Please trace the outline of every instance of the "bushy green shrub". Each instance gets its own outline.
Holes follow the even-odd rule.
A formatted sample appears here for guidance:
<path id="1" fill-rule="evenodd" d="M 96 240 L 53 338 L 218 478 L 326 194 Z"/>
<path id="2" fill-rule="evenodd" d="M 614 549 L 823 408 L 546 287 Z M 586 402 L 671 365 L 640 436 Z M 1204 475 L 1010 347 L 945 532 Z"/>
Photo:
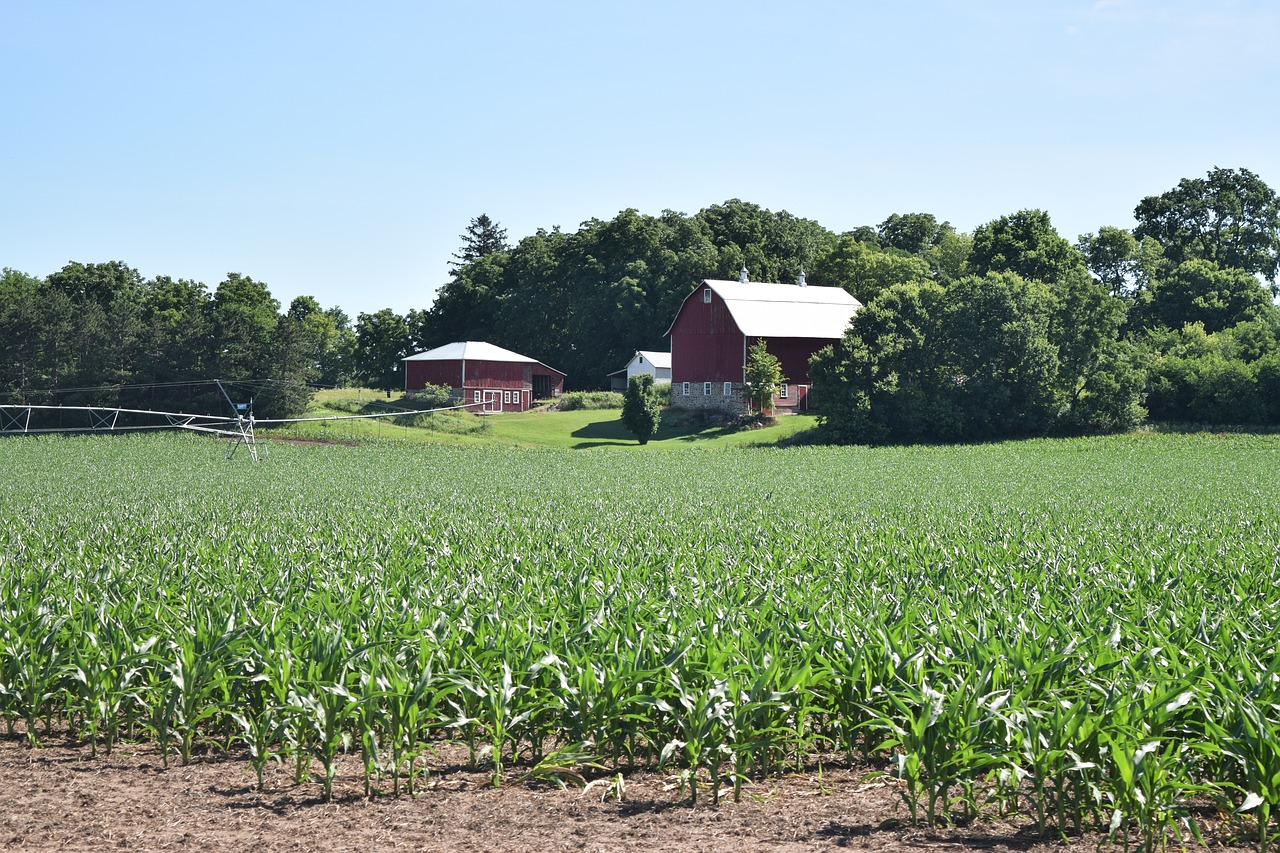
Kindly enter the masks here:
<path id="1" fill-rule="evenodd" d="M 624 401 L 624 395 L 618 392 L 610 391 L 578 391 L 562 394 L 555 407 L 562 411 L 585 410 L 622 409 Z"/>

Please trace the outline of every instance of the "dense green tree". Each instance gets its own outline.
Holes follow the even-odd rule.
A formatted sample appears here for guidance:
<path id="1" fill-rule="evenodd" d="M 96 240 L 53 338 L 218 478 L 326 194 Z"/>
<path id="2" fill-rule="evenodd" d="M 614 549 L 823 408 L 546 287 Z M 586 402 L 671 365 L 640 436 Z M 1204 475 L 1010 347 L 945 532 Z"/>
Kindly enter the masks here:
<path id="1" fill-rule="evenodd" d="M 415 330 L 416 345 L 428 350 L 458 340 L 495 341 L 500 296 L 505 288 L 507 253 L 495 253 L 481 258 L 456 270 L 450 281 L 440 288 L 433 304 Z"/>
<path id="2" fill-rule="evenodd" d="M 767 342 L 763 339 L 759 339 L 748 349 L 744 373 L 746 398 L 752 410 L 761 414 L 771 413 L 773 402 L 780 390 L 781 384 L 788 379 L 783 375 L 779 359 L 767 350 Z"/>
<path id="3" fill-rule="evenodd" d="M 741 266 L 746 265 L 752 281 L 777 282 L 791 282 L 797 279 L 800 269 L 811 266 L 813 259 L 824 252 L 835 239 L 835 235 L 814 221 L 797 217 L 785 211 L 772 212 L 757 205 L 732 198 L 722 204 L 709 206 L 698 213 L 695 217 L 707 226 L 718 255 L 715 277 L 736 281 Z M 689 289 L 697 282 L 689 282 Z"/>
<path id="4" fill-rule="evenodd" d="M 809 280 L 816 285 L 842 287 L 865 305 L 886 289 L 898 284 L 927 282 L 933 278 L 930 265 L 924 258 L 899 251 L 885 251 L 872 244 L 859 242 L 847 236 L 841 236 L 829 250 L 814 262 Z"/>
<path id="5" fill-rule="evenodd" d="M 1280 196 L 1255 174 L 1246 169 L 1213 168 L 1205 178 L 1184 179 L 1173 189 L 1163 194 L 1144 198 L 1135 209 L 1135 236 L 1155 238 L 1174 267 L 1192 259 L 1209 261 L 1221 268 L 1241 269 L 1268 278 L 1274 291 L 1280 262 Z"/>
<path id="6" fill-rule="evenodd" d="M 1049 432 L 1061 410 L 1056 396 L 1059 363 L 1056 350 L 1049 336 L 1054 310 L 1052 294 L 1045 284 L 1006 272 L 964 277 L 948 288 L 942 324 L 946 334 L 946 356 L 953 366 L 954 394 L 961 419 L 957 439 L 987 439 L 1013 435 L 1034 435 Z"/>
<path id="7" fill-rule="evenodd" d="M 453 256 L 457 263 L 452 265 L 452 270 L 455 271 L 486 256 L 503 252 L 508 249 L 506 230 L 484 213 L 471 221 L 460 238 L 463 242 L 462 247 Z"/>
<path id="8" fill-rule="evenodd" d="M 119 261 L 86 264 L 72 261 L 57 272 L 50 274 L 46 280 L 49 286 L 64 293 L 75 303 L 93 302 L 104 305 L 121 296 L 128 298 L 136 296 L 142 285 L 142 280 L 138 271 Z"/>
<path id="9" fill-rule="evenodd" d="M 318 384 L 328 387 L 345 387 L 354 383 L 356 375 L 355 364 L 356 336 L 349 317 L 342 309 L 335 306 L 324 312 L 334 332 L 320 358 Z"/>
<path id="10" fill-rule="evenodd" d="M 358 315 L 355 330 L 356 337 L 355 364 L 357 378 L 369 387 L 384 390 L 389 398 L 393 390 L 401 390 L 405 387 L 403 359 L 409 354 L 410 342 L 408 328 L 404 318 L 387 307 L 373 314 L 363 313 Z"/>
<path id="11" fill-rule="evenodd" d="M 45 387 L 45 359 L 37 344 L 37 333 L 45 316 L 42 309 L 44 284 L 40 279 L 5 267 L 0 273 L 0 403 L 32 402 L 32 392 Z"/>
<path id="12" fill-rule="evenodd" d="M 211 306 L 213 333 L 217 342 L 211 365 L 216 378 L 240 381 L 267 375 L 273 335 L 278 321 L 279 302 L 272 297 L 266 285 L 238 273 L 228 273 L 227 277 L 215 290 Z"/>
<path id="13" fill-rule="evenodd" d="M 1053 228 L 1048 214 L 1041 210 L 1023 210 L 1014 214 L 1001 217 L 975 229 L 971 254 L 968 261 L 969 271 L 980 276 L 990 272 L 1012 272 L 1025 279 L 1050 283 L 1058 281 L 1073 270 L 1083 267 L 1083 257 Z"/>
<path id="14" fill-rule="evenodd" d="M 627 430 L 636 436 L 639 444 L 645 445 L 659 427 L 661 416 L 661 406 L 653 388 L 654 378 L 652 374 L 643 373 L 630 377 L 624 399 L 621 418 Z"/>
<path id="15" fill-rule="evenodd" d="M 1103 225 L 1096 235 L 1089 233 L 1080 236 L 1076 247 L 1083 257 L 1089 271 L 1107 287 L 1112 295 L 1117 297 L 1132 296 L 1137 289 L 1140 243 L 1128 230 Z"/>
<path id="16" fill-rule="evenodd" d="M 964 273 L 965 264 L 972 251 L 973 240 L 970 235 L 957 233 L 948 223 L 942 223 L 936 243 L 925 248 L 921 256 L 929 265 L 934 280 L 945 285 L 961 277 Z"/>
<path id="17" fill-rule="evenodd" d="M 892 285 L 863 307 L 857 314 L 838 351 L 828 346 L 811 360 L 811 402 L 822 414 L 821 431 L 828 440 L 839 442 L 919 441 L 950 432 L 955 419 L 953 405 L 945 394 L 955 384 L 948 365 L 942 357 L 944 337 L 941 326 L 945 293 L 941 286 L 931 283 Z"/>
<path id="18" fill-rule="evenodd" d="M 1191 323 L 1202 323 L 1208 333 L 1212 333 L 1261 316 L 1272 306 L 1271 296 L 1251 273 L 1239 268 L 1221 268 L 1211 261 L 1196 259 L 1181 263 L 1168 278 L 1157 283 L 1153 289 L 1148 309 L 1153 322 L 1175 329 Z"/>
<path id="19" fill-rule="evenodd" d="M 592 220 L 574 235 L 562 260 L 567 292 L 573 294 L 565 327 L 565 347 L 555 355 L 557 366 L 571 373 L 578 385 L 598 388 L 607 382 L 606 374 L 622 365 L 638 349 L 666 349 L 665 333 L 681 302 L 698 280 L 715 275 L 715 250 L 705 225 L 668 211 L 660 217 L 647 216 L 628 209 L 607 222 Z"/>
<path id="20" fill-rule="evenodd" d="M 225 405 L 205 383 L 210 379 L 215 346 L 211 297 L 205 284 L 189 280 L 158 276 L 144 284 L 141 302 L 143 330 L 136 375 L 139 385 L 135 399 L 138 407 L 162 410 L 193 411 L 217 411 Z"/>
<path id="21" fill-rule="evenodd" d="M 1132 348 L 1120 345 L 1115 337 L 1124 308 L 1079 269 L 1057 288 L 1007 272 L 963 277 L 946 288 L 933 284 L 896 285 L 881 293 L 856 315 L 839 348 L 823 351 L 812 361 L 813 399 L 823 413 L 820 430 L 830 441 L 876 441 L 969 440 L 1072 431 L 1127 428 L 1141 416 L 1142 369 Z"/>
<path id="22" fill-rule="evenodd" d="M 944 229 L 950 226 L 946 223 L 939 224 L 935 216 L 927 213 L 910 213 L 908 214 L 892 214 L 878 226 L 877 233 L 879 243 L 882 248 L 896 249 L 917 255 L 923 254 L 926 249 L 937 244 Z"/>

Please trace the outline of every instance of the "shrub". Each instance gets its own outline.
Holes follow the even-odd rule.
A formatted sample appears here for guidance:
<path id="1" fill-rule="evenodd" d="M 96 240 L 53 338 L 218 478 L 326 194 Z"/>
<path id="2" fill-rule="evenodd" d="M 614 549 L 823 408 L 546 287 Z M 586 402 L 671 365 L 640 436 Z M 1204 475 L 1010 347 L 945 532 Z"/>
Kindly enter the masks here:
<path id="1" fill-rule="evenodd" d="M 627 430 L 635 434 L 640 445 L 644 445 L 657 430 L 661 419 L 661 410 L 657 397 L 653 392 L 653 375 L 645 373 L 630 377 L 621 417 Z"/>
<path id="2" fill-rule="evenodd" d="M 561 411 L 585 410 L 622 409 L 624 402 L 624 395 L 618 392 L 610 391 L 578 391 L 562 394 L 555 407 Z"/>

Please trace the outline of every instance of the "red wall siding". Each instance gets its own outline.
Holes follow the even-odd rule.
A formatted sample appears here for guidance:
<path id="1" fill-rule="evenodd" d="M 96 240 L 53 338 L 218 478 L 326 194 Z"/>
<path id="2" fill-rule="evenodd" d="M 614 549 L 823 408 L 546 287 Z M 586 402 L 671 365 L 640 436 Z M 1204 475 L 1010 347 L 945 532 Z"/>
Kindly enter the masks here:
<path id="1" fill-rule="evenodd" d="M 467 359 L 465 366 L 465 384 L 463 380 L 463 365 L 461 360 L 406 362 L 406 390 L 419 390 L 426 384 L 444 385 L 462 394 L 464 403 L 473 404 L 476 391 L 481 391 L 482 402 L 485 391 L 516 392 L 516 401 L 491 404 L 491 411 L 526 411 L 533 399 L 533 376 L 548 377 L 553 396 L 559 396 L 563 391 L 564 375 L 540 364 L 484 361 Z"/>
<path id="2" fill-rule="evenodd" d="M 742 382 L 744 336 L 738 329 L 728 309 L 718 295 L 713 292 L 711 303 L 703 303 L 701 287 L 684 302 L 671 330 L 672 382 Z"/>
<path id="3" fill-rule="evenodd" d="M 406 361 L 406 390 L 420 390 L 428 384 L 445 386 L 456 389 L 461 383 L 461 365 L 459 361 Z"/>
<path id="4" fill-rule="evenodd" d="M 782 373 L 789 384 L 809 384 L 808 362 L 813 353 L 837 342 L 827 339 L 795 338 L 780 338 L 774 339 L 766 338 L 768 351 L 780 360 Z M 749 347 L 757 341 L 754 337 L 747 341 Z"/>

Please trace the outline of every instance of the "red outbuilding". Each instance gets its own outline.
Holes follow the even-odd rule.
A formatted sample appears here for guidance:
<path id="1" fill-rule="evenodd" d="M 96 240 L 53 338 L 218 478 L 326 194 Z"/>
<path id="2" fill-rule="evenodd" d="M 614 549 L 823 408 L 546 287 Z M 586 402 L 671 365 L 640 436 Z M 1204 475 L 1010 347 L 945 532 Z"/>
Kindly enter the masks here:
<path id="1" fill-rule="evenodd" d="M 768 351 L 779 360 L 785 381 L 773 403 L 783 412 L 808 411 L 809 358 L 820 349 L 839 341 L 861 304 L 842 288 L 807 286 L 802 272 L 797 285 L 748 281 L 745 268 L 739 281 L 705 280 L 684 300 L 667 334 L 671 338 L 672 407 L 690 409 L 720 409 L 736 414 L 746 411 L 744 376 L 748 349 L 763 338 Z"/>
<path id="2" fill-rule="evenodd" d="M 473 411 L 482 412 L 526 411 L 535 400 L 557 397 L 563 393 L 565 374 L 536 360 L 485 342 L 466 341 L 451 343 L 404 359 L 406 393 L 423 389 L 427 384 L 451 387 L 454 396 L 473 406 Z"/>

